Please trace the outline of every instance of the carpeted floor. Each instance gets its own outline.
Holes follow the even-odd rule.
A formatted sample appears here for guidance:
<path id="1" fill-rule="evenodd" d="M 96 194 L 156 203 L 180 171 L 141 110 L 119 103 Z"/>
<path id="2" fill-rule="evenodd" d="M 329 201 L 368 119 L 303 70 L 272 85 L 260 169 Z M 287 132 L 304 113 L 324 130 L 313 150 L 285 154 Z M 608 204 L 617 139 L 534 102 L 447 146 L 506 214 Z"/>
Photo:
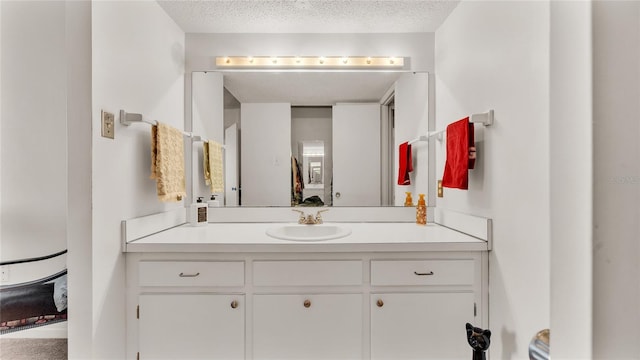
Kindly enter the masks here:
<path id="1" fill-rule="evenodd" d="M 28 339 L 0 338 L 0 359 L 5 360 L 64 360 L 68 359 L 67 344 L 67 339 Z"/>

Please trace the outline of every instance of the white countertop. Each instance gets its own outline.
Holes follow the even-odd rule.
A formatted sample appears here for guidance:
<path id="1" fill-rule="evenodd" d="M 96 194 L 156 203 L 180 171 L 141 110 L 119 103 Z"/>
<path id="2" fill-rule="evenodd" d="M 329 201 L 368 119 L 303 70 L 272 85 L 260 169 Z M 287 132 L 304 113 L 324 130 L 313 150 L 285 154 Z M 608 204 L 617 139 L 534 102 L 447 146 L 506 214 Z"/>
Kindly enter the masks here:
<path id="1" fill-rule="evenodd" d="M 351 235 L 341 238 L 316 242 L 312 241 L 296 241 L 275 239 L 265 234 L 268 228 L 281 225 L 293 225 L 293 223 L 210 223 L 204 226 L 193 226 L 186 224 L 165 230 L 127 243 L 125 252 L 382 252 L 427 251 L 488 251 L 488 242 L 437 224 L 418 225 L 414 223 L 360 223 L 326 223 L 325 225 L 337 225 L 351 228 Z M 305 225 L 309 226 L 323 226 L 321 225 Z"/>

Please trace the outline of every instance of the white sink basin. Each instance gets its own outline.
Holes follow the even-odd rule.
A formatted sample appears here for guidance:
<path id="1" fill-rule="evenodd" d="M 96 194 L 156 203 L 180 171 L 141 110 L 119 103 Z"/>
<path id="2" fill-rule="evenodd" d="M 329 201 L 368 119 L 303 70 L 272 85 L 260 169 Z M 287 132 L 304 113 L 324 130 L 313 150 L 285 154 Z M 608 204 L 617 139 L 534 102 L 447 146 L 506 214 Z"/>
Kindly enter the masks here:
<path id="1" fill-rule="evenodd" d="M 345 237 L 351 234 L 351 229 L 343 226 L 321 224 L 317 225 L 292 224 L 286 225 L 277 226 L 267 229 L 266 234 L 269 236 L 277 239 L 295 241 L 322 241 L 336 239 Z"/>

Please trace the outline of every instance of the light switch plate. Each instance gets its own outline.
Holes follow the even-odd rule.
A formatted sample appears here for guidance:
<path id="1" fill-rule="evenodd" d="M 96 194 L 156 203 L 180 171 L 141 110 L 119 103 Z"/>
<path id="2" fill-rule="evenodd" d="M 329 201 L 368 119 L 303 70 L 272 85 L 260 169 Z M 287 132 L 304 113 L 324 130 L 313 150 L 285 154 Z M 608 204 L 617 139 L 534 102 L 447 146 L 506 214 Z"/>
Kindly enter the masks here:
<path id="1" fill-rule="evenodd" d="M 115 135 L 114 120 L 114 114 L 103 110 L 101 112 L 101 136 L 107 138 L 114 139 Z"/>
<path id="2" fill-rule="evenodd" d="M 442 180 L 438 180 L 437 185 L 437 197 L 443 198 L 443 191 Z"/>

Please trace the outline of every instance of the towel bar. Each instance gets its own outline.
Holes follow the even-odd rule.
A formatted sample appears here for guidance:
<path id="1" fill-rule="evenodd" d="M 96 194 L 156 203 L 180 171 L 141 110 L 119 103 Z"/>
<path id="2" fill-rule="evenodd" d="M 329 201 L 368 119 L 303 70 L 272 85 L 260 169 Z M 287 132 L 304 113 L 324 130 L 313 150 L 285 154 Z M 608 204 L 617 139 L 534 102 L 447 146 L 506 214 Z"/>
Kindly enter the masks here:
<path id="1" fill-rule="evenodd" d="M 477 123 L 481 124 L 485 126 L 489 126 L 493 125 L 494 121 L 494 110 L 492 109 L 485 113 L 473 114 L 469 116 L 469 123 Z M 417 142 L 428 142 L 429 138 L 436 136 L 439 141 L 442 141 L 443 137 L 442 134 L 447 131 L 445 129 L 436 131 L 430 132 L 425 136 L 423 135 L 419 137 L 408 142 L 409 144 L 413 144 Z"/>
<path id="2" fill-rule="evenodd" d="M 142 114 L 132 113 L 128 113 L 124 110 L 120 110 L 120 123 L 126 126 L 130 126 L 131 124 L 138 123 L 146 123 L 152 125 L 158 125 L 158 122 L 155 120 L 148 120 L 143 118 Z M 194 139 L 194 141 L 205 141 L 200 136 L 196 135 L 191 132 L 182 131 L 183 135 Z"/>

